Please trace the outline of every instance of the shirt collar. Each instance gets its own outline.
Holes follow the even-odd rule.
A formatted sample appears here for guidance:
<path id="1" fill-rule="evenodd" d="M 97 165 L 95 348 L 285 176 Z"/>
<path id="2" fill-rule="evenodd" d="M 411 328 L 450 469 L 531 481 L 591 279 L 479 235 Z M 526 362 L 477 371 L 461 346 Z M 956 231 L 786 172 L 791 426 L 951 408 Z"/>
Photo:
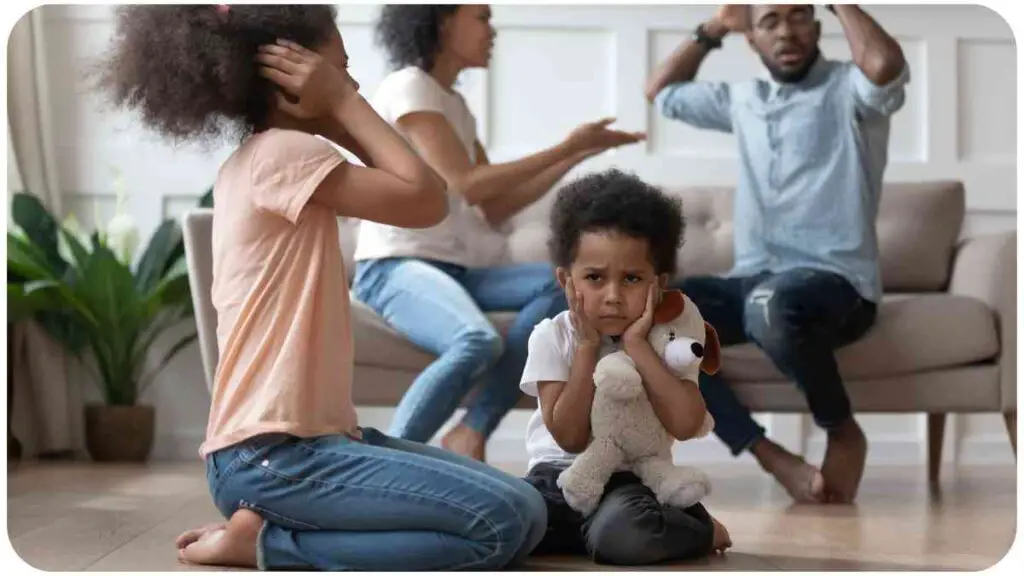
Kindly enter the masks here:
<path id="1" fill-rule="evenodd" d="M 774 99 L 787 96 L 793 92 L 809 88 L 817 85 L 826 74 L 828 66 L 828 61 L 823 55 L 819 54 L 810 69 L 807 75 L 801 81 L 793 83 L 781 83 L 771 78 L 768 79 L 769 87 L 769 95 L 770 99 Z"/>

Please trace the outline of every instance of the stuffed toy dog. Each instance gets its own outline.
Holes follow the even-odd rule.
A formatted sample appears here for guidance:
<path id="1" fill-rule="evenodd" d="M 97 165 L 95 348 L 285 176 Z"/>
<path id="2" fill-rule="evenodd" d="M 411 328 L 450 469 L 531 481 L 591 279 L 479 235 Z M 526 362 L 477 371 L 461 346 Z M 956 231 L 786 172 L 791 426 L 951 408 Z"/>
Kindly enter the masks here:
<path id="1" fill-rule="evenodd" d="M 559 477 L 557 482 L 569 506 L 588 517 L 597 507 L 607 482 L 613 473 L 620 470 L 632 471 L 653 491 L 660 503 L 686 508 L 696 504 L 710 492 L 710 480 L 700 469 L 673 464 L 671 449 L 674 439 L 663 426 L 654 411 L 632 359 L 622 350 L 603 357 L 595 367 L 594 380 L 596 389 L 591 412 L 592 442 Z M 718 370 L 720 361 L 720 344 L 715 330 L 705 322 L 696 306 L 681 291 L 667 291 L 658 305 L 648 340 L 669 369 L 680 378 L 696 385 L 701 370 L 713 375 Z M 713 430 L 714 422 L 710 414 L 705 413 L 704 423 L 697 437 L 704 437 Z"/>

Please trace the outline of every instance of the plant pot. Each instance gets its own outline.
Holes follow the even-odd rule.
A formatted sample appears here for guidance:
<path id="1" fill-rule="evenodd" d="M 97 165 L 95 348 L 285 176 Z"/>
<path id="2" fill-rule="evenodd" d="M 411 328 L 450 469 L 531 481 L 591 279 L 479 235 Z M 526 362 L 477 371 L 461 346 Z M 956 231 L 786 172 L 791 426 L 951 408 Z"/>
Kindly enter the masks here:
<path id="1" fill-rule="evenodd" d="M 93 460 L 99 462 L 145 462 L 149 458 L 153 444 L 155 428 L 155 409 L 151 406 L 140 405 L 134 406 L 121 406 L 90 404 L 85 407 L 85 426 L 87 451 Z"/>

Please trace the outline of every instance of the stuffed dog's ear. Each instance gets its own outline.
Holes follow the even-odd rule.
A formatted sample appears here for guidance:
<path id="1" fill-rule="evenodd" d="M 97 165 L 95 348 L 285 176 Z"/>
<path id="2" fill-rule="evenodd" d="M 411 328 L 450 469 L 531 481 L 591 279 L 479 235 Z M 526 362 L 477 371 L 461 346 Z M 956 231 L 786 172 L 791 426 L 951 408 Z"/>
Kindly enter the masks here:
<path id="1" fill-rule="evenodd" d="M 657 306 L 654 312 L 654 324 L 661 324 L 667 323 L 677 318 L 684 312 L 685 302 L 682 291 L 676 290 L 663 291 L 661 301 Z"/>
<path id="2" fill-rule="evenodd" d="M 721 355 L 720 342 L 716 330 L 709 324 L 705 321 L 705 340 L 703 357 L 701 363 L 701 370 L 710 375 L 716 374 L 720 368 L 721 362 Z"/>

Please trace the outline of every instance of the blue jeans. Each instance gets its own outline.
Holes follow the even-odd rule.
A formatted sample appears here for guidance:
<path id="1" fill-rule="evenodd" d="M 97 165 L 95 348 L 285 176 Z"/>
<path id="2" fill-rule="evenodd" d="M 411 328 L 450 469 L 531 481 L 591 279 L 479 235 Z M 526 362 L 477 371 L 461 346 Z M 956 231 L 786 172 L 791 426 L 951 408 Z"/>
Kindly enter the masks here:
<path id="1" fill-rule="evenodd" d="M 698 307 L 704 319 L 716 329 L 722 346 L 753 342 L 770 358 L 782 374 L 794 382 L 806 397 L 809 409 L 817 425 L 828 430 L 851 418 L 852 409 L 834 357 L 834 349 L 856 341 L 874 324 L 876 305 L 862 297 L 846 279 L 834 273 L 809 269 L 797 269 L 777 274 L 763 273 L 755 276 L 738 278 L 696 277 L 683 280 L 678 286 Z M 700 385 L 706 404 L 716 423 L 715 432 L 736 455 L 753 446 L 764 436 L 765 431 L 719 375 L 711 376 L 702 373 Z"/>
<path id="2" fill-rule="evenodd" d="M 487 570 L 504 568 L 528 555 L 544 536 L 547 512 L 541 494 L 525 482 L 481 463 L 429 446 L 388 437 L 375 430 L 364 427 L 361 441 L 340 435 L 305 439 L 279 433 L 259 436 L 207 456 L 208 483 L 217 508 L 227 519 L 242 506 L 256 512 L 265 520 L 256 544 L 259 570 L 296 569 L 382 571 L 439 570 Z"/>
<path id="3" fill-rule="evenodd" d="M 567 303 L 551 265 L 538 263 L 489 268 L 469 268 L 411 258 L 398 258 L 358 262 L 353 286 L 356 297 L 373 309 L 392 327 L 418 346 L 438 357 L 419 375 L 399 403 L 389 433 L 395 436 L 420 442 L 428 442 L 454 412 L 480 376 L 484 376 L 482 389 L 468 409 L 462 423 L 488 437 L 521 396 L 519 382 L 526 362 L 528 340 L 536 324 L 566 309 Z M 518 312 L 503 340 L 484 312 L 513 311 Z"/>

